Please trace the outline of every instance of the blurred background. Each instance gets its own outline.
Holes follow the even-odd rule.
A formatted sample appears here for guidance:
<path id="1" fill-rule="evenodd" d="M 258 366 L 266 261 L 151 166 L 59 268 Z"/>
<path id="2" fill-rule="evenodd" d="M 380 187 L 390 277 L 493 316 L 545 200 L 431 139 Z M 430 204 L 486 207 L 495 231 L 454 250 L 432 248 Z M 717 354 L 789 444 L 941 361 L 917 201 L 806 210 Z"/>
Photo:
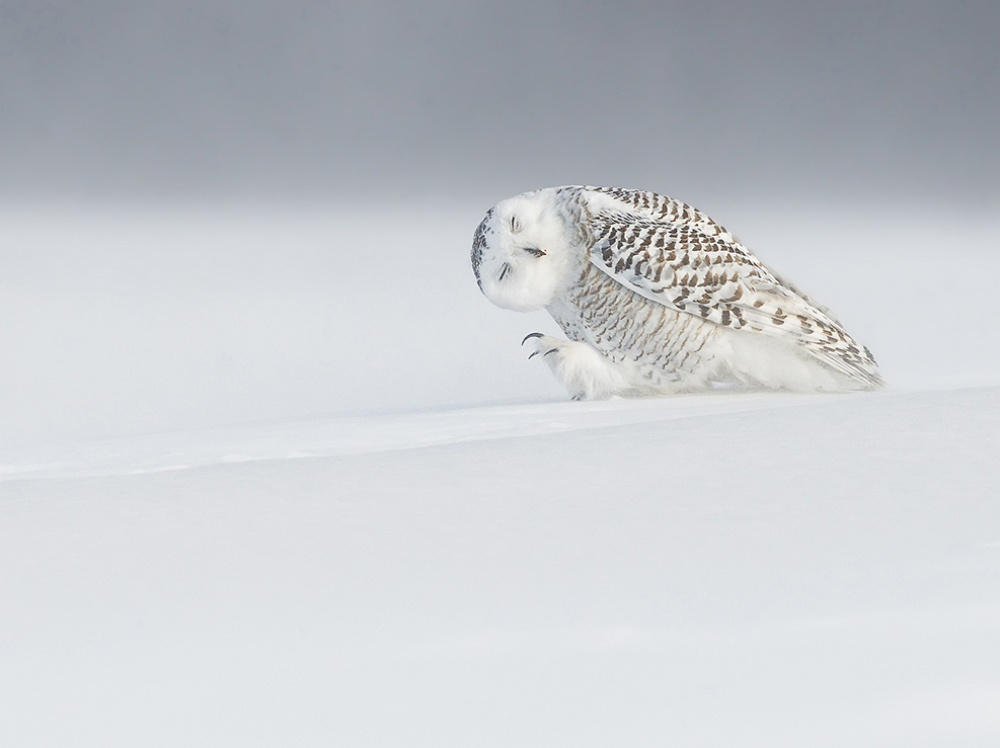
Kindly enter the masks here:
<path id="1" fill-rule="evenodd" d="M 919 311 L 902 327 L 881 283 L 889 277 L 907 303 L 935 294 L 942 271 L 934 252 L 995 254 L 1000 165 L 1000 5 L 991 1 L 781 2 L 321 2 L 317 0 L 90 0 L 76 3 L 0 0 L 0 447 L 186 426 L 320 415 L 360 409 L 418 407 L 562 397 L 546 373 L 525 367 L 516 345 L 522 334 L 552 325 L 545 315 L 526 318 L 492 309 L 478 294 L 468 267 L 468 239 L 487 207 L 516 192 L 557 184 L 584 183 L 642 187 L 670 194 L 703 208 L 836 311 L 897 375 L 909 369 L 903 353 L 920 345 Z M 960 368 L 922 361 L 934 381 L 952 381 L 993 366 L 968 356 L 984 331 L 940 323 Z M 970 259 L 957 259 L 968 303 L 986 305 L 989 287 Z M 900 267 L 898 259 L 920 255 L 936 261 Z"/>
<path id="2" fill-rule="evenodd" d="M 491 198 L 554 183 L 612 183 L 707 195 L 725 191 L 763 195 L 881 195 L 974 203 L 998 192 L 1000 101 L 997 91 L 1000 6 L 990 0 L 893 0 L 826 3 L 702 1 L 696 2 L 323 2 L 319 0 L 90 0 L 76 3 L 4 0 L 0 5 L 0 183 L 7 194 L 183 194 L 344 195 L 350 198 L 434 193 L 450 200 L 471 191 Z"/>

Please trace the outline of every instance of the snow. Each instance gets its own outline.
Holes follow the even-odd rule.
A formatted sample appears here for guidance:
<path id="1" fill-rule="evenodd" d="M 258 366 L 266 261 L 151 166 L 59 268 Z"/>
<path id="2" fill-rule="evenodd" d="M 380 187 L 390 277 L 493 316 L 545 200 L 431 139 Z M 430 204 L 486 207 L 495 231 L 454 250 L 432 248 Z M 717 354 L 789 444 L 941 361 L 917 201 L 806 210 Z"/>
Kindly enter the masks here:
<path id="1" fill-rule="evenodd" d="M 1000 266 L 991 222 L 973 216 L 853 217 L 802 248 L 800 230 L 822 224 L 829 207 L 781 207 L 782 225 L 771 224 L 767 206 L 710 210 L 767 260 L 830 306 L 881 361 L 891 386 L 883 392 L 840 396 L 729 394 L 589 403 L 566 402 L 546 370 L 517 347 L 525 332 L 556 329 L 544 316 L 503 313 L 481 299 L 468 266 L 467 246 L 482 209 L 425 209 L 391 221 L 374 209 L 72 208 L 57 213 L 23 205 L 4 212 L 0 347 L 0 745 L 415 745 L 994 746 L 1000 739 L 1000 358 L 989 320 L 991 283 Z"/>

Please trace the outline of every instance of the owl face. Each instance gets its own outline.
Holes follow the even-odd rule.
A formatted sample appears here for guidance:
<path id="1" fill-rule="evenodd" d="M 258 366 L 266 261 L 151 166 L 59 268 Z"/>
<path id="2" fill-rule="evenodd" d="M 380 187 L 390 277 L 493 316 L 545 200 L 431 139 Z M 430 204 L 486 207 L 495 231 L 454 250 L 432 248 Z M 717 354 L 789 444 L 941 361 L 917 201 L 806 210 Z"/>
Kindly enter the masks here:
<path id="1" fill-rule="evenodd" d="M 500 307 L 517 311 L 533 311 L 545 307 L 557 297 L 563 287 L 569 263 L 569 255 L 563 219 L 554 209 L 547 189 L 507 199 L 488 211 L 475 233 L 472 248 L 472 264 L 480 288 L 489 300 Z"/>

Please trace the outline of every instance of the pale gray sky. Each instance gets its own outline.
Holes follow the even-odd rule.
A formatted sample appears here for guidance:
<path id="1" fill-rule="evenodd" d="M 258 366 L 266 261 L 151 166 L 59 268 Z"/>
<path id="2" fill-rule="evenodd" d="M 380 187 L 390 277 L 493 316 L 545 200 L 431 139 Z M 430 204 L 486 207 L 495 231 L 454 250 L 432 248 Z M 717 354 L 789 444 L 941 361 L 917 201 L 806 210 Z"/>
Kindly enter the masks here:
<path id="1" fill-rule="evenodd" d="M 762 196 L 898 194 L 901 198 L 970 201 L 1000 192 L 1000 4 L 994 0 L 847 2 L 483 2 L 322 2 L 318 0 L 86 0 L 0 0 L 0 189 L 9 194 L 59 192 L 96 194 L 229 192 L 296 195 L 376 188 L 408 193 L 501 195 L 545 185 L 580 182 L 646 187 L 685 196 L 712 191 Z"/>

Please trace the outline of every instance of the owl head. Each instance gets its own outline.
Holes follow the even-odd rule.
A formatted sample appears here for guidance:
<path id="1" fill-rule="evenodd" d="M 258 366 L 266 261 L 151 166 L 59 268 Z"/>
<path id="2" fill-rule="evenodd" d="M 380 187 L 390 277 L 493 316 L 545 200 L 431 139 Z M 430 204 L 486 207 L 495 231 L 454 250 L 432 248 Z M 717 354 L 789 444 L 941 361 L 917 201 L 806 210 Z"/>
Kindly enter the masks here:
<path id="1" fill-rule="evenodd" d="M 474 234 L 471 254 L 472 266 L 481 290 L 489 300 L 500 307 L 517 311 L 533 311 L 545 307 L 558 297 L 565 285 L 572 261 L 571 246 L 564 218 L 557 208 L 555 188 L 521 194 L 501 202 L 489 210 Z"/>

